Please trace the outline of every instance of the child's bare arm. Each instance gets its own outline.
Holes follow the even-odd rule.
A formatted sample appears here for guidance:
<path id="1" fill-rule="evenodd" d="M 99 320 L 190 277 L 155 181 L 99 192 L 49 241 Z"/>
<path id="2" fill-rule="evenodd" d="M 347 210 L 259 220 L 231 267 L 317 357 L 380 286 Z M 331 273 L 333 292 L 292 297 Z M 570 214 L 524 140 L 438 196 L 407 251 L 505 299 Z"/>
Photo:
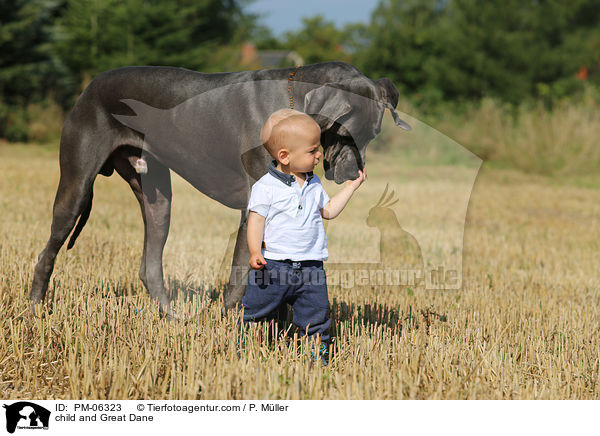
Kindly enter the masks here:
<path id="1" fill-rule="evenodd" d="M 359 177 L 354 180 L 349 180 L 344 183 L 344 187 L 334 196 L 330 200 L 321 210 L 321 214 L 324 219 L 332 219 L 338 216 L 344 208 L 355 191 L 362 183 L 365 179 L 366 175 L 366 168 L 363 171 L 359 170 Z"/>
<path id="2" fill-rule="evenodd" d="M 260 269 L 267 263 L 261 253 L 261 248 L 263 237 L 263 232 L 266 218 L 255 212 L 251 211 L 248 216 L 247 231 L 247 241 L 250 253 L 250 266 L 254 269 Z"/>

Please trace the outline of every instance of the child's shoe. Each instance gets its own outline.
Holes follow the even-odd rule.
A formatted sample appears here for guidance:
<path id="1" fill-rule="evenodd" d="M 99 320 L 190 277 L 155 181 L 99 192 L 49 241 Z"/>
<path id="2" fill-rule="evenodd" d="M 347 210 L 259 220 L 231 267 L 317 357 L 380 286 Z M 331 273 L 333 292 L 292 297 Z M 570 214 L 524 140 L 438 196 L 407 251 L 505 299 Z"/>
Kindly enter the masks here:
<path id="1" fill-rule="evenodd" d="M 311 362 L 313 362 L 320 358 L 323 366 L 327 366 L 328 364 L 329 359 L 329 355 L 326 343 L 322 343 L 317 353 L 315 353 L 313 344 L 312 349 L 310 355 Z"/>

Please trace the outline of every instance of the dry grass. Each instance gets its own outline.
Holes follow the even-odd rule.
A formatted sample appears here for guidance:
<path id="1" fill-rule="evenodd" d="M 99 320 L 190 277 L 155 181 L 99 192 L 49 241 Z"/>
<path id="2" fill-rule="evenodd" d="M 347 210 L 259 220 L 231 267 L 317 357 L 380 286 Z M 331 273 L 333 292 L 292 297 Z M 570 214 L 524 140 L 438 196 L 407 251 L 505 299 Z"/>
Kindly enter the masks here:
<path id="1" fill-rule="evenodd" d="M 531 103 L 512 108 L 495 100 L 484 99 L 478 104 L 473 103 L 457 112 L 448 107 L 441 114 L 429 116 L 425 114 L 419 115 L 419 111 L 405 102 L 399 103 L 403 110 L 421 119 L 429 119 L 435 128 L 462 144 L 482 158 L 499 166 L 540 174 L 555 176 L 571 176 L 598 172 L 600 160 L 600 149 L 597 145 L 600 134 L 600 100 L 592 95 L 586 95 L 579 100 L 568 100 L 557 102 L 552 110 L 548 110 L 541 102 L 536 104 Z M 388 128 L 378 139 L 380 147 L 401 153 L 404 157 L 421 163 L 460 162 L 451 149 L 444 147 L 415 147 L 403 136 L 389 136 L 392 130 Z M 390 123 L 391 119 L 387 117 L 386 122 Z"/>
<path id="2" fill-rule="evenodd" d="M 330 367 L 310 366 L 308 357 L 291 342 L 267 343 L 259 325 L 252 333 L 247 349 L 238 356 L 236 318 L 220 319 L 222 279 L 217 270 L 226 254 L 227 243 L 238 222 L 238 214 L 203 196 L 180 179 L 175 178 L 172 228 L 165 254 L 165 272 L 172 288 L 187 292 L 193 298 L 180 306 L 186 315 L 184 320 L 162 321 L 137 276 L 142 240 L 142 222 L 138 205 L 125 183 L 116 176 L 97 178 L 92 216 L 73 250 L 58 255 L 44 316 L 36 319 L 25 317 L 33 267 L 49 233 L 52 201 L 58 181 L 57 154 L 38 148 L 0 146 L 0 207 L 3 225 L 0 234 L 0 393 L 3 398 L 174 399 L 231 399 L 254 398 L 311 399 L 355 399 L 444 398 L 449 399 L 598 398 L 600 394 L 598 256 L 600 191 L 553 183 L 549 179 L 483 167 L 473 193 L 465 233 L 464 283 L 461 291 L 396 290 L 329 287 L 336 339 Z M 387 182 L 398 192 L 397 216 L 410 215 L 434 180 L 447 186 L 450 193 L 461 178 L 461 168 L 441 167 L 409 168 L 382 155 L 369 155 L 369 178 L 339 219 L 329 223 L 331 261 L 377 260 L 376 230 L 356 231 Z M 329 183 L 326 188 L 331 194 L 337 189 Z M 446 315 L 444 321 L 431 312 Z"/>

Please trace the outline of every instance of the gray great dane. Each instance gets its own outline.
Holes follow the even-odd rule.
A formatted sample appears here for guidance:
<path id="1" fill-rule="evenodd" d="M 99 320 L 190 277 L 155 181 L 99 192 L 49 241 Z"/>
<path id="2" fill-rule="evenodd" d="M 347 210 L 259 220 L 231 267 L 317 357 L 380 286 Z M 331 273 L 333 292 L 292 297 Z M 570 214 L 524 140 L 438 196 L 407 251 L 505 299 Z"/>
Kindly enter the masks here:
<path id="1" fill-rule="evenodd" d="M 63 126 L 60 143 L 60 179 L 54 203 L 50 237 L 37 262 L 30 297 L 32 303 L 41 303 L 46 295 L 56 256 L 70 233 L 69 250 L 87 221 L 92 207 L 93 185 L 98 173 L 108 177 L 115 171 L 129 184 L 140 205 L 145 228 L 144 245 L 139 276 L 151 296 L 160 303 L 161 312 L 170 315 L 172 308 L 164 285 L 162 259 L 170 224 L 171 192 L 170 170 L 174 171 L 203 193 L 224 205 L 242 211 L 234 253 L 230 281 L 224 293 L 223 314 L 240 303 L 245 291 L 245 282 L 232 279 L 238 270 L 249 270 L 249 254 L 246 242 L 246 208 L 251 185 L 267 172 L 271 158 L 260 143 L 260 128 L 271 113 L 278 109 L 291 106 L 312 116 L 321 126 L 325 177 L 339 184 L 358 176 L 358 169 L 364 168 L 366 145 L 379 133 L 384 110 L 389 109 L 397 125 L 405 129 L 411 129 L 394 111 L 400 94 L 390 80 L 384 78 L 373 81 L 362 74 L 357 68 L 342 62 L 326 62 L 302 67 L 227 73 L 202 73 L 175 67 L 149 66 L 124 67 L 102 73 L 95 78 L 79 97 Z"/>

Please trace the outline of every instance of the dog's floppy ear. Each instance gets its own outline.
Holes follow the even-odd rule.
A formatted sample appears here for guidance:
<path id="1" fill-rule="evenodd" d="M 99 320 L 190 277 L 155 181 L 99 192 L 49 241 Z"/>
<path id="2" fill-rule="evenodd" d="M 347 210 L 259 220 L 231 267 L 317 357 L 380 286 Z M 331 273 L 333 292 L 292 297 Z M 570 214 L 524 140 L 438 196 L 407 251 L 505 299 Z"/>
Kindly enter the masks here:
<path id="1" fill-rule="evenodd" d="M 397 105 L 399 97 L 399 92 L 390 79 L 386 78 L 380 78 L 375 81 L 379 87 L 381 93 L 382 99 L 388 103 L 395 108 Z"/>
<path id="2" fill-rule="evenodd" d="M 306 93 L 304 101 L 304 112 L 312 116 L 324 130 L 331 128 L 336 121 L 346 127 L 354 137 L 362 136 L 367 132 L 360 132 L 364 127 L 359 125 L 364 120 L 354 120 L 347 116 L 354 106 L 358 112 L 374 112 L 375 108 L 370 108 L 373 104 L 381 105 L 377 117 L 377 126 L 373 126 L 375 130 L 374 134 L 378 133 L 384 107 L 390 110 L 396 125 L 406 130 L 411 130 L 410 125 L 399 118 L 394 109 L 397 104 L 399 93 L 391 81 L 386 78 L 373 81 L 363 77 L 350 79 L 338 82 L 327 83 Z M 364 118 L 364 114 L 358 118 Z M 357 126 L 352 126 L 353 122 Z"/>
<path id="3" fill-rule="evenodd" d="M 345 136 L 349 134 L 357 144 L 366 144 L 379 133 L 385 106 L 381 100 L 381 94 L 377 85 L 371 80 L 365 77 L 357 77 L 336 82 L 327 83 L 306 93 L 304 111 L 315 119 L 323 129 L 327 130 L 336 123 L 343 127 L 341 135 Z"/>
<path id="4" fill-rule="evenodd" d="M 396 125 L 406 130 L 411 130 L 411 126 L 400 118 L 394 109 L 397 105 L 399 97 L 399 93 L 397 89 L 392 82 L 392 81 L 387 78 L 380 78 L 375 81 L 379 87 L 384 105 L 389 109 L 391 113 Z"/>
<path id="5" fill-rule="evenodd" d="M 311 115 L 320 126 L 324 130 L 330 129 L 336 121 L 348 114 L 352 108 L 350 103 L 347 99 L 343 98 L 343 94 L 339 92 L 334 83 L 327 83 L 306 93 L 304 100 L 304 113 Z"/>

